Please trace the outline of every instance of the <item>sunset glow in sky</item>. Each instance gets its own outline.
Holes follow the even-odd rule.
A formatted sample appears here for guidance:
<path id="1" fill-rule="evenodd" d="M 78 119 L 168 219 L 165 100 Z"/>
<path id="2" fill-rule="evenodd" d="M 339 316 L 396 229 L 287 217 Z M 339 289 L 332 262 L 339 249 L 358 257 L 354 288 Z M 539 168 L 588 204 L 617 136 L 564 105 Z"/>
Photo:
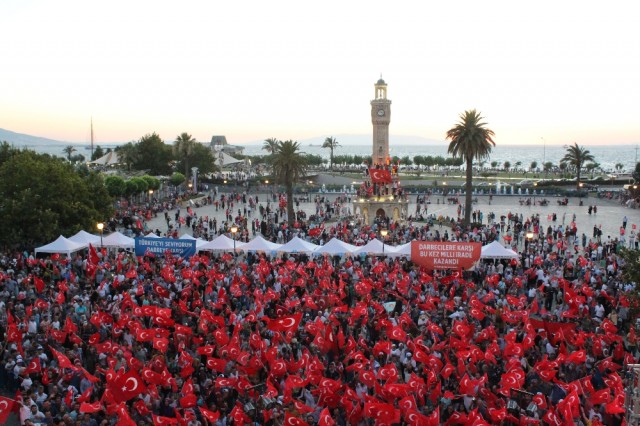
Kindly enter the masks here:
<path id="1" fill-rule="evenodd" d="M 391 135 L 411 135 L 441 140 L 463 110 L 475 108 L 483 113 L 499 144 L 543 144 L 620 144 L 640 144 L 640 62 L 637 5 L 630 1 L 613 3 L 568 1 L 494 2 L 271 1 L 226 2 L 212 1 L 67 1 L 5 0 L 0 3 L 0 59 L 0 128 L 64 141 L 89 142 L 89 123 L 92 116 L 98 142 L 125 142 L 155 131 L 168 142 L 185 130 L 202 142 L 214 135 L 226 135 L 230 143 L 238 144 L 272 137 L 295 140 L 339 134 L 367 134 L 371 132 L 370 101 L 374 95 L 374 84 L 381 74 L 388 85 L 388 97 L 392 100 Z"/>

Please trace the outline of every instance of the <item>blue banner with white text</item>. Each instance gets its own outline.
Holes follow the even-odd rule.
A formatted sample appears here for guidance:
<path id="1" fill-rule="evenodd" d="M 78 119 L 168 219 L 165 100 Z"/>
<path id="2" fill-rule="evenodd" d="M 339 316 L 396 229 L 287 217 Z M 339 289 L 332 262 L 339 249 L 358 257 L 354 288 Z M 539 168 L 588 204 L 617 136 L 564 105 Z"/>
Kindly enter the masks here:
<path id="1" fill-rule="evenodd" d="M 164 256 L 168 250 L 173 256 L 184 258 L 188 258 L 196 254 L 196 240 L 186 239 L 158 238 L 140 237 L 135 239 L 135 252 L 136 256 L 143 256 L 151 253 L 156 256 Z"/>

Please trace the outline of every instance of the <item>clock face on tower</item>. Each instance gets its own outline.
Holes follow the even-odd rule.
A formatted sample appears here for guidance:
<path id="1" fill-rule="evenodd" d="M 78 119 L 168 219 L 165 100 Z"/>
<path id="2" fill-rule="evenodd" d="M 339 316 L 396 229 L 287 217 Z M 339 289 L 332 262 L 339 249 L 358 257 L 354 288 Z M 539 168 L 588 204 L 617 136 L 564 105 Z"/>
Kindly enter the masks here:
<path id="1" fill-rule="evenodd" d="M 381 117 L 385 115 L 385 113 L 384 109 L 380 109 L 377 111 L 377 115 Z"/>

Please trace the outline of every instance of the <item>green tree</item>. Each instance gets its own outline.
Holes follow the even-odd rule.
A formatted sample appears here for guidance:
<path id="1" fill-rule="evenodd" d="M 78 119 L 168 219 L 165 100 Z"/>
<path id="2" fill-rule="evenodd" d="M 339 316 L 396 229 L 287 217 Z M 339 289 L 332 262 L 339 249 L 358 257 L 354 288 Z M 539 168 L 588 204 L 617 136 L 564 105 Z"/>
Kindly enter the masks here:
<path id="1" fill-rule="evenodd" d="M 625 166 L 621 163 L 616 163 L 615 166 L 615 168 L 617 172 L 621 172 L 624 167 Z"/>
<path id="2" fill-rule="evenodd" d="M 292 227 L 295 221 L 295 215 L 293 201 L 293 192 L 294 184 L 305 176 L 306 172 L 306 162 L 305 158 L 299 151 L 300 146 L 298 142 L 288 140 L 283 142 L 279 141 L 273 156 L 273 160 L 272 164 L 273 170 L 273 174 L 277 182 L 284 185 L 287 196 L 287 214 L 289 226 Z"/>
<path id="3" fill-rule="evenodd" d="M 160 180 L 157 178 L 152 176 L 146 175 L 140 177 L 146 182 L 147 186 L 147 190 L 156 190 L 160 188 Z"/>
<path id="4" fill-rule="evenodd" d="M 410 157 L 408 156 L 403 156 L 400 160 L 400 164 L 407 166 L 409 166 L 413 164 L 413 163 Z"/>
<path id="5" fill-rule="evenodd" d="M 169 180 L 170 184 L 177 187 L 185 182 L 185 177 L 182 173 L 176 172 L 174 172 L 171 176 Z"/>
<path id="6" fill-rule="evenodd" d="M 460 121 L 446 133 L 446 138 L 451 141 L 448 148 L 448 152 L 455 158 L 460 158 L 466 161 L 465 215 L 464 224 L 469 225 L 471 221 L 472 201 L 472 192 L 473 164 L 474 158 L 479 161 L 488 157 L 495 143 L 493 140 L 494 132 L 486 127 L 487 124 L 483 122 L 484 118 L 475 109 L 466 111 L 460 115 Z"/>
<path id="7" fill-rule="evenodd" d="M 138 151 L 135 142 L 129 142 L 125 144 L 117 147 L 115 149 L 119 159 L 119 162 L 125 165 L 127 170 L 131 171 L 133 165 L 137 162 L 138 158 Z"/>
<path id="8" fill-rule="evenodd" d="M 100 145 L 97 145 L 93 152 L 92 156 L 90 161 L 94 161 L 100 158 L 105 155 L 105 153 L 103 149 Z"/>
<path id="9" fill-rule="evenodd" d="M 68 145 L 63 149 L 63 153 L 65 153 L 68 161 L 71 162 L 72 157 L 73 153 L 77 151 L 77 149 L 72 145 Z"/>
<path id="10" fill-rule="evenodd" d="M 334 149 L 338 148 L 340 145 L 336 138 L 332 137 L 327 137 L 324 141 L 322 147 L 323 148 L 328 148 L 330 151 L 330 170 L 333 170 L 333 165 Z"/>
<path id="11" fill-rule="evenodd" d="M 503 170 L 508 171 L 511 169 L 511 163 L 509 161 L 505 161 L 503 165 Z"/>
<path id="12" fill-rule="evenodd" d="M 494 171 L 497 167 L 498 166 L 498 162 L 496 161 L 492 161 L 491 164 L 492 169 L 494 169 Z"/>
<path id="13" fill-rule="evenodd" d="M 550 161 L 543 163 L 543 169 L 545 173 L 545 176 L 549 171 L 553 170 L 553 163 Z"/>
<path id="14" fill-rule="evenodd" d="M 155 133 L 144 135 L 136 145 L 137 156 L 133 166 L 135 170 L 144 170 L 153 175 L 168 175 L 171 171 L 171 147 L 163 142 L 159 135 Z"/>
<path id="15" fill-rule="evenodd" d="M 594 158 L 590 151 L 580 146 L 576 143 L 573 145 L 568 147 L 565 155 L 561 161 L 566 163 L 572 167 L 575 171 L 576 175 L 576 187 L 579 191 L 580 187 L 580 182 L 581 172 L 586 162 L 595 162 Z"/>
<path id="16" fill-rule="evenodd" d="M 529 171 L 530 170 L 532 172 L 536 170 L 538 166 L 538 165 L 537 161 L 532 161 L 530 165 Z"/>
<path id="17" fill-rule="evenodd" d="M 25 248 L 33 248 L 34 245 L 52 241 L 60 235 L 71 235 L 82 229 L 93 229 L 96 222 L 102 222 L 113 214 L 111 200 L 99 175 L 92 173 L 82 176 L 75 171 L 72 166 L 63 160 L 26 150 L 15 151 L 9 156 L 3 157 L 0 166 L 0 245 L 11 246 L 18 245 Z"/>
<path id="18" fill-rule="evenodd" d="M 186 180 L 190 179 L 189 178 L 190 164 L 194 154 L 195 146 L 197 145 L 197 141 L 189 134 L 184 132 L 179 135 L 176 138 L 173 145 L 173 154 L 175 159 L 184 167 Z"/>
<path id="19" fill-rule="evenodd" d="M 640 182 L 640 162 L 639 162 L 637 163 L 636 163 L 633 174 L 633 177 L 636 183 Z"/>
<path id="20" fill-rule="evenodd" d="M 126 191 L 126 182 L 122 177 L 113 175 L 112 176 L 108 176 L 104 179 L 104 183 L 110 196 L 115 197 L 119 197 L 125 195 Z"/>
<path id="21" fill-rule="evenodd" d="M 200 176 L 207 174 L 217 169 L 213 153 L 209 147 L 200 143 L 196 143 L 193 147 L 193 154 L 190 161 L 190 167 L 197 167 Z M 177 165 L 178 169 L 182 169 L 184 165 L 180 161 Z"/>

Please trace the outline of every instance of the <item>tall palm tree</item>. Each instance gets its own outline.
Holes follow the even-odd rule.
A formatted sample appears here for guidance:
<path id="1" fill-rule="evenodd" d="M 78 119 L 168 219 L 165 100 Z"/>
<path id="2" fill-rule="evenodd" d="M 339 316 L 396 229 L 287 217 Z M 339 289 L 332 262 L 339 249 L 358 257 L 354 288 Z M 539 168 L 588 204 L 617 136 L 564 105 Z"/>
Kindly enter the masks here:
<path id="1" fill-rule="evenodd" d="M 565 155 L 561 161 L 567 164 L 576 170 L 576 187 L 578 191 L 580 188 L 580 181 L 581 171 L 584 166 L 584 163 L 589 162 L 595 162 L 594 157 L 589 151 L 574 142 L 574 145 L 567 147 L 567 151 Z"/>
<path id="2" fill-rule="evenodd" d="M 189 179 L 189 166 L 190 160 L 193 154 L 194 147 L 197 142 L 190 134 L 184 132 L 179 135 L 175 139 L 173 147 L 173 151 L 174 155 L 178 161 L 182 161 L 185 167 L 185 180 L 188 181 Z"/>
<path id="3" fill-rule="evenodd" d="M 271 155 L 275 153 L 277 146 L 279 142 L 276 138 L 267 138 L 263 143 L 262 149 L 266 151 Z"/>
<path id="4" fill-rule="evenodd" d="M 486 128 L 487 124 L 483 122 L 484 118 L 474 109 L 463 112 L 460 116 L 460 120 L 454 127 L 447 131 L 446 138 L 451 141 L 448 148 L 448 153 L 455 158 L 461 158 L 466 162 L 465 213 L 464 224 L 467 225 L 471 222 L 473 164 L 474 159 L 480 161 L 488 157 L 495 143 L 492 138 L 496 134 L 490 129 Z"/>
<path id="5" fill-rule="evenodd" d="M 272 164 L 274 177 L 276 181 L 284 185 L 287 196 L 287 214 L 289 226 L 292 227 L 295 221 L 295 215 L 293 201 L 293 192 L 294 184 L 305 176 L 306 172 L 306 159 L 299 151 L 300 146 L 298 142 L 287 140 L 286 142 L 278 141 L 273 156 Z"/>
<path id="6" fill-rule="evenodd" d="M 67 145 L 63 150 L 63 151 L 66 155 L 69 162 L 71 162 L 71 158 L 73 153 L 77 151 L 77 149 L 72 145 Z"/>
<path id="7" fill-rule="evenodd" d="M 330 150 L 330 170 L 333 170 L 333 159 L 334 149 L 340 146 L 339 142 L 333 137 L 327 137 L 324 142 L 322 146 L 322 148 L 329 148 Z"/>

